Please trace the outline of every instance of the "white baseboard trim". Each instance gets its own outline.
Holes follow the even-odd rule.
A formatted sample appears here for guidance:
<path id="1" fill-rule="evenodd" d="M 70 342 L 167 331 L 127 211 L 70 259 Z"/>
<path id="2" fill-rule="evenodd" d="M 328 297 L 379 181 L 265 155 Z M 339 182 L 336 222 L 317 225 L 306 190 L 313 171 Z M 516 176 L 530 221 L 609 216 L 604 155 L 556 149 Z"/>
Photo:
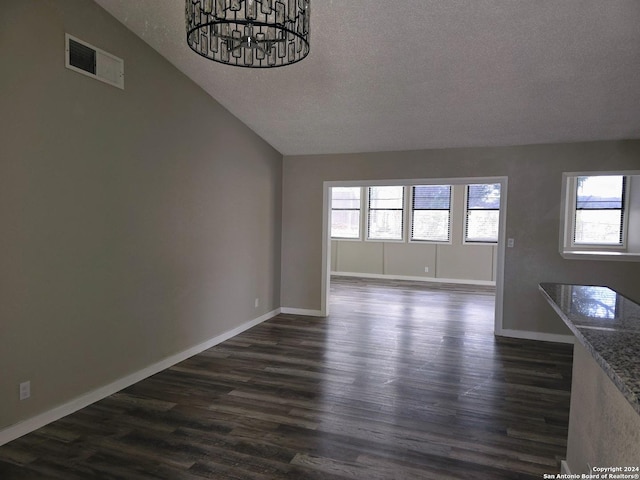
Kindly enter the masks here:
<path id="1" fill-rule="evenodd" d="M 561 463 L 561 473 L 564 474 L 571 475 L 571 472 L 566 460 L 562 460 Z"/>
<path id="2" fill-rule="evenodd" d="M 282 310 L 278 308 L 255 319 L 244 323 L 237 327 L 190 348 L 117 380 L 80 396 L 64 404 L 25 420 L 0 430 L 0 446 L 40 428 L 63 417 L 73 413 L 146 378 L 162 371 L 205 350 L 221 343 L 279 314 Z"/>
<path id="3" fill-rule="evenodd" d="M 397 280 L 420 281 L 424 282 L 457 284 L 473 285 L 494 286 L 497 284 L 493 281 L 459 279 L 443 278 L 430 277 L 414 276 L 393 275 L 369 273 L 347 272 L 333 272 L 333 270 L 330 275 L 335 276 L 356 277 L 378 279 Z"/>
<path id="4" fill-rule="evenodd" d="M 300 315 L 305 316 L 324 317 L 328 316 L 324 312 L 320 310 L 316 310 L 296 308 L 282 307 L 280 313 L 285 314 Z"/>
<path id="5" fill-rule="evenodd" d="M 502 329 L 495 332 L 496 336 L 502 336 L 506 337 L 523 339 L 543 341 L 559 343 L 574 344 L 576 338 L 572 335 L 551 334 L 547 333 L 520 330 L 506 329 Z"/>

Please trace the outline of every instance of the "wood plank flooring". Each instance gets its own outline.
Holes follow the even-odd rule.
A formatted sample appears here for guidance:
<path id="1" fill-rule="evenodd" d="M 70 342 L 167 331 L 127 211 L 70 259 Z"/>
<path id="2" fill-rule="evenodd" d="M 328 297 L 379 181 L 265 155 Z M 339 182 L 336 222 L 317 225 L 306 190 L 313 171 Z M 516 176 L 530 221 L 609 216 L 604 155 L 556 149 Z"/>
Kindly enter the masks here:
<path id="1" fill-rule="evenodd" d="M 278 316 L 242 334 L 97 403 L 0 448 L 0 478 L 4 480 L 170 479 L 234 479 L 249 480 L 282 479 L 372 480 L 405 479 L 540 479 L 543 473 L 559 473 L 559 460 L 565 457 L 572 355 L 572 346 L 493 338 L 494 297 L 489 288 L 438 288 L 406 282 L 387 282 L 334 278 L 331 289 L 331 316 L 325 319 L 288 315 Z"/>

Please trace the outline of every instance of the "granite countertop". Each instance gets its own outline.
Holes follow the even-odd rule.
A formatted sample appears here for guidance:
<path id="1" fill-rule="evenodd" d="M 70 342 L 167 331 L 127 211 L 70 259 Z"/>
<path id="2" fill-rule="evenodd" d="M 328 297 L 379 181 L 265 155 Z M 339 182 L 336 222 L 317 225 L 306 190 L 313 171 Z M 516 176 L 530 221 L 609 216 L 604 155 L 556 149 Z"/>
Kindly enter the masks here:
<path id="1" fill-rule="evenodd" d="M 548 283 L 541 283 L 539 287 L 543 295 L 575 335 L 580 343 L 589 351 L 636 411 L 640 414 L 640 305 L 630 300 L 607 287 Z"/>

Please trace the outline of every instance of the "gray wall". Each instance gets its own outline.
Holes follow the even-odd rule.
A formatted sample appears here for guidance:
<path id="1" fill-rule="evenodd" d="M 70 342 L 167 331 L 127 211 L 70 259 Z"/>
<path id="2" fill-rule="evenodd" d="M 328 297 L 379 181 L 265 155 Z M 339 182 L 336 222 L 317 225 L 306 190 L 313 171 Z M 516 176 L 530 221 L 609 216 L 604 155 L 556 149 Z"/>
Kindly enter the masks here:
<path id="1" fill-rule="evenodd" d="M 159 55 L 90 0 L 25 0 L 0 3 L 0 112 L 0 224 L 0 428 L 42 412 L 240 325 L 280 306 L 280 257 L 282 157 Z M 64 68 L 64 37 L 65 31 L 125 60 L 125 91 Z M 28 379 L 32 381 L 32 398 L 18 402 L 18 383 Z M 254 298 L 260 297 L 260 308 L 254 308 Z"/>
<path id="2" fill-rule="evenodd" d="M 495 281 L 495 271 L 494 252 L 497 247 L 473 245 L 434 245 L 398 242 L 342 241 L 332 240 L 331 245 L 331 272 L 338 275 L 345 274 L 356 276 L 386 276 L 390 278 L 410 277 L 412 279 L 446 282 L 448 280 L 460 283 L 473 283 L 490 284 Z M 430 270 L 425 272 L 425 266 Z"/>
<path id="3" fill-rule="evenodd" d="M 443 178 L 508 176 L 508 191 L 506 236 L 515 239 L 515 248 L 506 248 L 503 328 L 555 334 L 569 334 L 568 330 L 543 300 L 536 287 L 541 281 L 605 284 L 636 300 L 640 300 L 640 263 L 598 261 L 564 260 L 559 253 L 559 221 L 562 171 L 601 171 L 621 169 L 637 169 L 640 165 L 640 141 L 631 141 L 583 143 L 494 148 L 477 148 L 339 155 L 289 156 L 284 159 L 283 196 L 282 307 L 316 310 L 321 309 L 323 182 L 423 178 Z"/>

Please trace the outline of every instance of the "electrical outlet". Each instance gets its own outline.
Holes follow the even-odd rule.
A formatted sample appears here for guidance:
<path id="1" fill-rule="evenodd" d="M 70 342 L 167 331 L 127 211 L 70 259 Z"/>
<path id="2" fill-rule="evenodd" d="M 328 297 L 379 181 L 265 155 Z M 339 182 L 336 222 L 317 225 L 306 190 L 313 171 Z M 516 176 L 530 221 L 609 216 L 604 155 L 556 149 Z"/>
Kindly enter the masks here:
<path id="1" fill-rule="evenodd" d="M 259 306 L 259 298 L 255 298 L 254 305 L 255 308 L 258 308 Z"/>
<path id="2" fill-rule="evenodd" d="M 424 272 L 427 273 L 429 272 L 429 267 L 424 267 Z"/>
<path id="3" fill-rule="evenodd" d="M 20 400 L 24 400 L 29 398 L 30 396 L 30 381 L 28 381 L 20 383 L 19 388 L 19 396 Z"/>
<path id="4" fill-rule="evenodd" d="M 513 238 L 508 238 L 507 243 L 507 247 L 509 248 L 513 248 L 515 242 Z"/>

